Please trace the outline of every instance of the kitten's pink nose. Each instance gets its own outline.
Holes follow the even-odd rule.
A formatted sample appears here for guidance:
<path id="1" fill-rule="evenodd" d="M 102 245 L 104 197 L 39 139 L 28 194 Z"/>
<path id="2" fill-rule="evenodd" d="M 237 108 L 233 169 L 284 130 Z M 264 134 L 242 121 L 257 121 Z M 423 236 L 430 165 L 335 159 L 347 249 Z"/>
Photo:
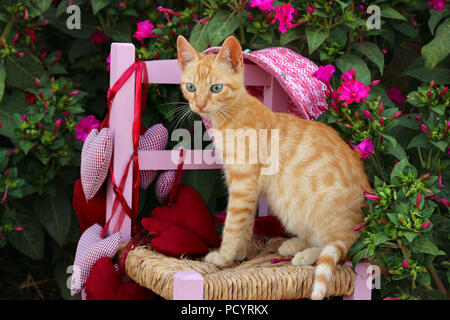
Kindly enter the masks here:
<path id="1" fill-rule="evenodd" d="M 200 112 L 204 107 L 205 109 L 206 103 L 196 103 L 197 108 L 200 109 Z"/>

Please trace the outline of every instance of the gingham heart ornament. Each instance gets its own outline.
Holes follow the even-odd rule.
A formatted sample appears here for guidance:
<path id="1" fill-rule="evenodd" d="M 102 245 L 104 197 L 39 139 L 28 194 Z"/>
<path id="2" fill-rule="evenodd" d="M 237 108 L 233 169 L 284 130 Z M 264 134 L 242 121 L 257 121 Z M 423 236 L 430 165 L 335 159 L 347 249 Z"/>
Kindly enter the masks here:
<path id="1" fill-rule="evenodd" d="M 166 128 L 161 124 L 156 124 L 148 129 L 145 134 L 140 136 L 138 148 L 139 151 L 159 150 L 163 150 L 166 148 L 168 141 L 168 132 Z M 142 170 L 140 173 L 140 188 L 146 189 L 152 182 L 157 175 L 158 171 L 154 170 Z"/>
<path id="2" fill-rule="evenodd" d="M 111 133 L 109 128 L 103 128 L 100 132 L 96 129 L 94 129 L 90 132 L 83 145 L 81 156 L 81 166 L 80 171 L 82 188 L 85 195 L 86 200 L 92 199 L 98 191 L 107 177 L 112 154 L 112 142 Z"/>
<path id="3" fill-rule="evenodd" d="M 73 268 L 71 279 L 71 296 L 75 295 L 80 292 L 83 288 L 94 264 L 102 257 L 106 257 L 113 258 L 118 250 L 121 239 L 120 231 L 102 239 L 101 237 L 102 228 L 99 224 L 94 224 L 83 233 L 78 243 Z"/>
<path id="4" fill-rule="evenodd" d="M 169 170 L 161 173 L 158 178 L 156 183 L 155 190 L 155 195 L 157 199 L 161 205 L 165 205 L 167 202 L 169 198 L 170 192 L 173 187 L 173 185 L 175 181 L 176 171 L 174 170 Z"/>

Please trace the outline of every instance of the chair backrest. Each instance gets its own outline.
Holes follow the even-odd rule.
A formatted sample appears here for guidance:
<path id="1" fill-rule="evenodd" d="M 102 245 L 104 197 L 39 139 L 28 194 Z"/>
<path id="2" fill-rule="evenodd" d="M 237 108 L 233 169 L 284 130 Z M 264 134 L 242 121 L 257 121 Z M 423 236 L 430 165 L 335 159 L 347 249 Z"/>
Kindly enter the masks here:
<path id="1" fill-rule="evenodd" d="M 115 177 L 121 177 L 128 161 L 133 153 L 132 134 L 132 129 L 134 109 L 134 89 L 135 75 L 132 75 L 115 96 L 112 105 L 109 122 L 113 141 L 113 167 Z M 263 98 L 264 104 L 276 112 L 287 112 L 288 97 L 277 81 L 267 72 L 255 64 L 245 64 L 244 74 L 246 86 L 264 86 Z M 135 62 L 135 46 L 130 43 L 111 43 L 110 76 L 110 87 L 119 79 L 123 72 Z M 146 61 L 149 83 L 166 84 L 178 84 L 180 80 L 180 70 L 176 59 L 171 60 L 162 60 Z M 176 158 L 170 149 L 161 151 L 139 151 L 139 164 L 140 170 L 175 170 L 178 162 L 171 160 Z M 188 150 L 185 155 L 188 160 L 182 169 L 189 170 L 219 169 L 222 165 L 215 163 L 209 164 L 204 161 L 200 163 L 188 159 L 210 159 L 215 156 L 213 150 Z M 132 168 L 130 168 L 123 192 L 124 197 L 129 205 L 132 201 Z M 107 221 L 111 215 L 111 211 L 115 196 L 111 184 L 108 179 L 107 192 L 106 217 Z M 122 241 L 129 241 L 131 233 L 131 220 L 126 216 L 121 228 Z M 265 200 L 261 198 L 259 204 L 259 216 L 269 214 L 269 209 Z M 109 234 L 116 223 L 114 218 L 110 224 Z"/>

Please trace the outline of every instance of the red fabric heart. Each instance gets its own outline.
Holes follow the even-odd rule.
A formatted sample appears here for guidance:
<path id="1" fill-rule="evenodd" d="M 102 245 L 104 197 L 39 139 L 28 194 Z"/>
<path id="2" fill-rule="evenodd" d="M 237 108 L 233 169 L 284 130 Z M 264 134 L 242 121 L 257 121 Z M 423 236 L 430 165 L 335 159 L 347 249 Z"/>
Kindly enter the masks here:
<path id="1" fill-rule="evenodd" d="M 261 236 L 274 237 L 291 237 L 292 235 L 287 232 L 282 224 L 279 219 L 275 216 L 264 216 L 262 217 L 258 217 L 255 219 L 254 230 L 254 234 Z"/>
<path id="2" fill-rule="evenodd" d="M 204 242 L 211 247 L 215 247 L 220 245 L 221 240 L 215 229 L 214 220 L 200 194 L 193 188 L 189 186 L 180 184 L 178 186 L 173 205 L 155 208 L 151 213 L 151 217 L 171 222 L 189 230 L 195 234 Z"/>
<path id="3" fill-rule="evenodd" d="M 140 286 L 135 282 L 132 281 L 128 282 L 121 282 L 119 275 L 115 269 L 111 259 L 107 257 L 102 257 L 93 266 L 85 285 L 86 300 L 153 300 L 157 297 L 149 290 Z"/>
<path id="4" fill-rule="evenodd" d="M 160 219 L 150 217 L 148 218 L 143 218 L 141 224 L 153 236 L 150 244 L 155 250 L 168 256 L 179 257 L 184 254 L 191 255 L 205 255 L 209 250 L 205 243 L 194 233 L 187 229 L 171 222 Z"/>
<path id="5" fill-rule="evenodd" d="M 103 226 L 105 224 L 106 206 L 106 189 L 104 185 L 91 200 L 87 201 L 84 194 L 81 182 L 81 179 L 78 179 L 75 184 L 73 194 L 73 199 L 72 204 L 78 218 L 80 226 L 81 233 L 84 233 L 85 230 L 96 223 Z"/>

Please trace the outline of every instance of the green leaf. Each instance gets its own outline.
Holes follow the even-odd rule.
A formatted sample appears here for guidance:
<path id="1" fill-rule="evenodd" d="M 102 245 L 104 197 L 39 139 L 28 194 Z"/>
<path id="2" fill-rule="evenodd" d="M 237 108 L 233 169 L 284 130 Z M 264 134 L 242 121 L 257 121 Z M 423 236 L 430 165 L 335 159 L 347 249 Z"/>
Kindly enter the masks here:
<path id="1" fill-rule="evenodd" d="M 434 39 L 422 48 L 422 55 L 425 60 L 425 66 L 427 69 L 431 69 L 435 67 L 438 63 L 447 57 L 450 51 L 450 18 L 447 18 L 437 29 Z"/>
<path id="2" fill-rule="evenodd" d="M 388 154 L 390 154 L 397 158 L 399 160 L 407 160 L 407 155 L 403 148 L 400 144 L 397 143 L 395 146 L 390 143 L 387 143 L 385 151 Z"/>
<path id="3" fill-rule="evenodd" d="M 450 10 L 448 6 L 446 6 L 442 12 L 438 10 L 430 10 L 430 18 L 428 21 L 428 25 L 431 33 L 434 34 L 434 32 L 436 28 L 440 21 L 450 15 Z"/>
<path id="4" fill-rule="evenodd" d="M 384 63 L 384 56 L 383 54 L 376 43 L 368 42 L 366 42 L 361 45 L 358 46 L 358 51 L 359 51 L 374 63 L 377 65 L 381 75 L 383 75 Z"/>
<path id="5" fill-rule="evenodd" d="M 210 20 L 208 28 L 208 32 L 209 44 L 212 46 L 216 46 L 220 44 L 225 38 L 232 34 L 239 25 L 239 19 L 237 14 L 227 14 L 220 12 Z"/>
<path id="6" fill-rule="evenodd" d="M 72 206 L 70 200 L 63 194 L 58 194 L 58 196 L 54 198 L 48 195 L 37 198 L 33 203 L 34 211 L 42 224 L 50 235 L 60 246 L 64 245 L 70 226 L 71 215 L 70 215 Z"/>
<path id="7" fill-rule="evenodd" d="M 422 133 L 412 138 L 407 147 L 407 149 L 413 148 L 415 147 L 419 147 L 428 149 L 428 144 L 430 140 L 428 136 L 429 135 L 423 134 Z"/>
<path id="8" fill-rule="evenodd" d="M 290 29 L 280 35 L 280 45 L 283 46 L 284 46 L 289 43 L 300 38 L 301 36 L 298 32 L 293 30 L 294 29 Z"/>
<path id="9" fill-rule="evenodd" d="M 415 28 L 411 23 L 407 22 L 398 22 L 394 24 L 393 23 L 393 28 L 410 38 L 414 38 L 418 35 L 419 29 L 420 28 Z"/>
<path id="10" fill-rule="evenodd" d="M 373 238 L 373 243 L 376 247 L 377 246 L 387 241 L 388 240 L 390 240 L 390 237 L 383 233 L 377 233 Z"/>
<path id="11" fill-rule="evenodd" d="M 430 109 L 434 112 L 442 116 L 446 115 L 445 114 L 445 110 L 446 112 L 447 105 L 443 104 L 440 105 L 434 106 L 433 105 Z"/>
<path id="12" fill-rule="evenodd" d="M 305 29 L 306 29 L 306 35 L 308 44 L 309 54 L 312 54 L 325 40 L 328 36 L 329 35 L 329 31 L 328 29 L 320 28 L 321 27 L 307 25 Z"/>
<path id="13" fill-rule="evenodd" d="M 208 28 L 210 21 L 206 22 L 208 23 L 203 24 L 197 23 L 193 29 L 189 41 L 190 39 L 190 44 L 197 50 L 201 52 L 208 48 L 209 43 L 208 32 Z"/>
<path id="14" fill-rule="evenodd" d="M 445 255 L 445 252 L 442 251 L 438 249 L 436 245 L 432 242 L 426 234 L 423 234 L 415 238 L 410 247 L 410 248 L 412 252 L 429 254 L 434 255 Z"/>
<path id="15" fill-rule="evenodd" d="M 443 152 L 447 152 L 446 151 L 449 145 L 448 146 L 448 142 L 444 141 L 436 141 L 430 140 L 430 143 Z"/>
<path id="16" fill-rule="evenodd" d="M 366 257 L 368 251 L 364 249 L 365 250 L 360 251 L 353 256 L 352 259 L 352 263 L 353 269 L 359 261 Z"/>
<path id="17" fill-rule="evenodd" d="M 52 3 L 52 0 L 39 0 L 41 1 L 37 1 L 37 4 L 39 9 L 41 13 L 45 13 L 48 10 Z"/>
<path id="18" fill-rule="evenodd" d="M 420 233 L 409 232 L 403 232 L 403 236 L 409 241 L 410 244 L 419 234 Z"/>
<path id="19" fill-rule="evenodd" d="M 123 23 L 119 23 L 113 27 L 108 28 L 104 30 L 105 35 L 106 35 L 116 42 L 131 42 L 131 35 L 132 33 L 130 25 L 128 23 L 122 22 Z"/>
<path id="20" fill-rule="evenodd" d="M 35 78 L 41 76 L 44 72 L 44 70 L 40 63 L 39 59 L 28 51 L 24 50 L 24 57 L 17 57 L 9 56 L 6 62 L 6 84 L 10 86 L 22 89 L 31 88 L 35 87 Z"/>
<path id="21" fill-rule="evenodd" d="M 394 148 L 397 144 L 397 140 L 393 137 L 389 135 L 385 134 L 381 134 L 384 138 L 388 140 L 392 145 Z"/>
<path id="22" fill-rule="evenodd" d="M 408 20 L 400 13 L 396 10 L 390 7 L 385 7 L 381 8 L 381 16 L 387 18 L 406 21 Z"/>
<path id="23" fill-rule="evenodd" d="M 35 146 L 37 142 L 35 142 L 28 140 L 20 140 L 19 145 L 20 149 L 26 154 L 31 150 L 33 146 Z"/>
<path id="24" fill-rule="evenodd" d="M 19 251 L 30 258 L 34 260 L 38 260 L 42 259 L 44 251 L 44 233 L 42 229 L 41 225 L 34 215 L 30 212 L 16 212 L 13 219 L 15 225 L 23 227 L 23 231 L 18 231 L 9 233 L 7 238 L 9 243 Z"/>
<path id="25" fill-rule="evenodd" d="M 3 65 L 4 64 L 0 64 L 0 102 L 2 101 L 5 87 L 6 71 Z"/>
<path id="26" fill-rule="evenodd" d="M 14 131 L 17 127 L 17 123 L 13 115 L 15 113 L 23 113 L 27 104 L 23 92 L 18 90 L 13 90 L 12 94 L 8 94 L 4 95 L 4 98 L 0 104 L 0 122 L 2 122 L 2 126 L 0 129 L 0 135 L 2 135 L 11 138 L 15 137 Z"/>
<path id="27" fill-rule="evenodd" d="M 407 159 L 403 159 L 397 163 L 394 167 L 391 173 L 391 180 L 396 176 L 401 173 L 402 173 L 405 168 L 410 165 Z"/>
<path id="28" fill-rule="evenodd" d="M 92 0 L 91 2 L 94 16 L 99 11 L 105 7 L 109 4 L 109 0 Z"/>
<path id="29" fill-rule="evenodd" d="M 367 85 L 371 82 L 371 74 L 368 68 L 366 63 L 359 57 L 354 55 L 348 54 L 350 55 L 345 55 L 340 57 L 336 62 L 337 67 L 341 70 L 342 74 L 346 72 L 352 68 L 356 71 L 356 79 L 362 82 Z"/>

